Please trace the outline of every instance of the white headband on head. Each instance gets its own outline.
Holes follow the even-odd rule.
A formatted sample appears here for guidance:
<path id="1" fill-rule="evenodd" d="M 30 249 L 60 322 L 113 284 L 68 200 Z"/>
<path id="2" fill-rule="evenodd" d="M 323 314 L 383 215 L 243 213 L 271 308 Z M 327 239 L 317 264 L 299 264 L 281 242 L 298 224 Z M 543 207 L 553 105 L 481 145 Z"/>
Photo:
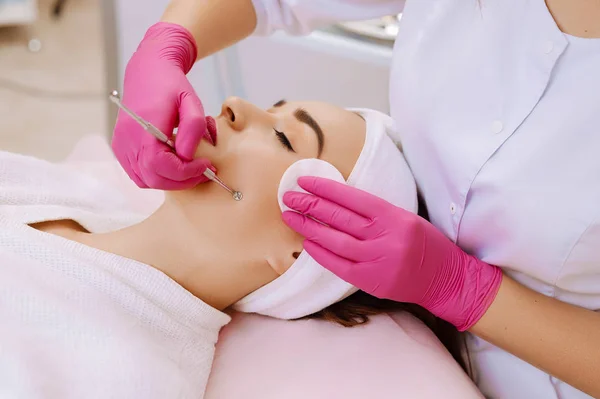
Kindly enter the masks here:
<path id="1" fill-rule="evenodd" d="M 282 319 L 296 319 L 315 313 L 347 297 L 358 290 L 316 262 L 305 250 L 300 255 L 287 271 L 276 279 L 243 298 L 234 305 L 234 309 L 243 312 L 260 314 Z M 416 213 L 417 209 L 417 198 L 415 181 L 399 148 L 399 139 L 390 117 L 377 111 L 362 109 L 348 109 L 361 115 L 366 120 L 366 134 L 364 146 L 346 184 L 378 196 L 395 205 Z M 319 159 L 304 159 L 291 165 L 282 176 L 278 192 L 278 200 L 282 211 L 289 209 L 282 202 L 283 194 L 288 191 L 304 191 L 296 184 L 299 176 L 315 176 L 328 178 L 340 182 L 344 182 L 342 175 L 333 165 Z"/>

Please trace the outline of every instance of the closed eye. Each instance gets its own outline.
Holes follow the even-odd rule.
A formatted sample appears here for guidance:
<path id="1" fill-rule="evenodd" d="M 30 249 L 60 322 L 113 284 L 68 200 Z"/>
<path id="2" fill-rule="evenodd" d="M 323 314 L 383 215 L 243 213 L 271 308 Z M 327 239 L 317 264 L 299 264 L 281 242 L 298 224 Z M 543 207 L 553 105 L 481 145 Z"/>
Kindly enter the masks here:
<path id="1" fill-rule="evenodd" d="M 278 139 L 281 143 L 288 151 L 295 152 L 290 142 L 287 137 L 284 133 L 274 129 L 274 131 Z"/>

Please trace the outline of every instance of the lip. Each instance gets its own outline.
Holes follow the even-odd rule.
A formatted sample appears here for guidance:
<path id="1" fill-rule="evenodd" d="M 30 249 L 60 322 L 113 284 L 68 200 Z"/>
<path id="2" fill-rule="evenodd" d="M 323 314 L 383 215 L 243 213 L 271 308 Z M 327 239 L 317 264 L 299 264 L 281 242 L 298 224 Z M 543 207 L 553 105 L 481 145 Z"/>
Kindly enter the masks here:
<path id="1" fill-rule="evenodd" d="M 216 145 L 217 141 L 217 131 L 216 122 L 214 118 L 210 116 L 206 116 L 207 130 L 207 134 L 205 134 L 205 136 L 210 143 L 214 146 Z"/>

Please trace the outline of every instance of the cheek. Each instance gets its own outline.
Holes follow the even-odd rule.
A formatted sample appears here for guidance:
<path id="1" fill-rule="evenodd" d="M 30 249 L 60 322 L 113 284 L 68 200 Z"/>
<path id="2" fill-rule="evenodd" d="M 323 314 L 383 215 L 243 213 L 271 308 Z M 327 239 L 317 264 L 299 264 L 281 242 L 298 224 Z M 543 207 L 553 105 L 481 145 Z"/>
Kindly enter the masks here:
<path id="1" fill-rule="evenodd" d="M 277 198 L 277 193 L 281 177 L 283 173 L 291 163 L 275 162 L 274 159 L 264 157 L 256 159 L 252 162 L 240 162 L 240 168 L 235 170 L 236 176 L 232 176 L 229 180 L 232 186 L 243 193 L 243 199 L 232 206 L 228 217 L 236 227 L 235 231 L 229 239 L 239 240 L 238 249 L 243 249 L 244 256 L 254 259 L 268 259 L 270 264 L 278 274 L 282 274 L 290 267 L 294 260 L 291 256 L 292 251 L 301 249 L 302 238 L 283 222 Z"/>
<path id="2" fill-rule="evenodd" d="M 287 168 L 296 161 L 297 156 L 282 149 L 277 148 L 275 144 L 252 141 L 248 140 L 229 150 L 219 162 L 215 162 L 219 176 L 234 189 L 242 192 L 244 196 L 242 201 L 247 204 L 251 203 L 257 205 L 269 203 L 277 203 L 276 196 L 281 177 Z"/>
<path id="3" fill-rule="evenodd" d="M 256 255 L 264 254 L 264 249 L 272 246 L 274 242 L 279 242 L 284 236 L 289 242 L 289 236 L 294 234 L 281 219 L 281 212 L 277 199 L 277 193 L 281 177 L 287 168 L 301 157 L 280 147 L 276 141 L 271 142 L 267 139 L 248 136 L 246 137 L 234 137 L 228 142 L 223 141 L 221 147 L 215 148 L 213 153 L 208 152 L 213 148 L 208 148 L 198 155 L 207 157 L 217 169 L 217 175 L 229 186 L 233 189 L 242 192 L 244 198 L 236 203 L 231 202 L 231 208 L 227 215 L 228 220 L 237 226 L 235 230 L 230 233 L 230 240 L 240 239 L 244 244 L 253 243 L 244 251 L 260 251 Z"/>
<path id="4" fill-rule="evenodd" d="M 230 165 L 235 164 L 235 167 L 228 166 L 228 171 L 223 170 L 223 176 L 227 176 L 227 181 L 234 189 L 243 192 L 243 198 L 235 207 L 240 211 L 239 218 L 248 226 L 262 226 L 260 231 L 254 231 L 255 239 L 260 240 L 267 238 L 268 243 L 261 243 L 267 245 L 272 245 L 273 241 L 293 233 L 282 220 L 281 213 L 277 199 L 277 193 L 281 177 L 285 171 L 295 160 L 290 158 L 283 150 L 274 151 L 270 149 L 251 146 L 236 154 L 236 160 L 231 160 Z"/>
<path id="5" fill-rule="evenodd" d="M 243 196 L 244 205 L 255 208 L 257 212 L 263 213 L 268 208 L 273 208 L 275 212 L 280 213 L 279 206 L 277 200 L 277 193 L 281 177 L 289 165 L 288 163 L 280 162 L 276 162 L 275 160 L 264 157 L 255 159 L 251 162 L 243 162 L 237 170 L 236 176 L 231 180 L 236 182 L 236 190 L 243 192 Z"/>

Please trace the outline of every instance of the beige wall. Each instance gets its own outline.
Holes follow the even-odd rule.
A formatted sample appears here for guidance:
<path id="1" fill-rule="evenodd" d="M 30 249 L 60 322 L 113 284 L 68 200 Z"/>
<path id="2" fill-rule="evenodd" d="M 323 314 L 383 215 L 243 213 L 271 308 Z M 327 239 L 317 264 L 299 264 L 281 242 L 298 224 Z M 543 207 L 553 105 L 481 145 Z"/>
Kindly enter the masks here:
<path id="1" fill-rule="evenodd" d="M 66 156 L 77 140 L 85 134 L 100 134 L 108 138 L 107 102 L 101 21 L 100 2 L 105 0 L 67 0 L 62 16 L 57 20 L 52 19 L 50 10 L 53 0 L 39 0 L 38 19 L 30 26 L 6 28 L 0 28 L 0 149 L 28 154 L 52 160 L 58 160 Z M 38 38 L 42 45 L 41 52 L 28 51 L 28 40 Z"/>

